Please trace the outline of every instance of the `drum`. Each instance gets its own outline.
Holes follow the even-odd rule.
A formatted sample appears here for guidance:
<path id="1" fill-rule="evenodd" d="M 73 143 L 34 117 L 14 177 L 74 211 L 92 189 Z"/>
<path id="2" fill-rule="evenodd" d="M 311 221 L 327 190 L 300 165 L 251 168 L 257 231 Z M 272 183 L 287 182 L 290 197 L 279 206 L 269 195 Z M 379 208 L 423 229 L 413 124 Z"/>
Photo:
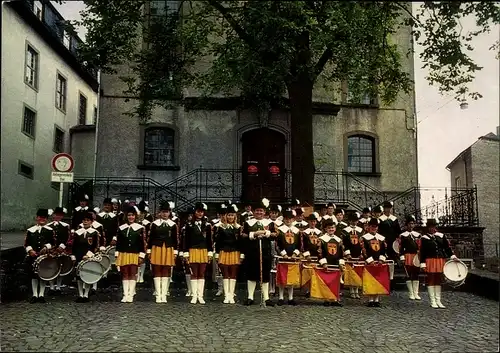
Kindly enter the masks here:
<path id="1" fill-rule="evenodd" d="M 65 276 L 71 273 L 73 269 L 74 265 L 73 266 L 73 261 L 70 256 L 65 254 L 60 254 L 57 259 L 59 263 L 60 267 L 60 272 L 59 276 Z"/>
<path id="2" fill-rule="evenodd" d="M 108 273 L 111 268 L 112 263 L 111 262 L 110 256 L 102 254 L 104 255 L 101 255 L 101 259 L 100 263 L 104 270 L 103 276 L 104 276 Z"/>
<path id="3" fill-rule="evenodd" d="M 400 244 L 399 240 L 396 239 L 392 244 L 392 247 L 395 253 L 398 254 L 400 253 Z"/>
<path id="4" fill-rule="evenodd" d="M 86 260 L 82 260 L 77 267 L 77 274 L 84 283 L 89 284 L 93 284 L 98 282 L 102 277 L 105 271 L 101 263 L 102 257 L 98 255 L 93 257 Z"/>
<path id="5" fill-rule="evenodd" d="M 445 263 L 443 270 L 445 281 L 448 284 L 453 288 L 461 286 L 464 283 L 468 273 L 468 269 L 465 263 L 458 261 L 450 260 Z"/>
<path id="6" fill-rule="evenodd" d="M 50 281 L 58 277 L 61 269 L 59 263 L 57 259 L 49 255 L 40 255 L 35 261 L 33 265 L 34 272 L 38 275 L 40 279 L 46 281 Z"/>
<path id="7" fill-rule="evenodd" d="M 115 265 L 116 261 L 116 255 L 115 257 L 116 247 L 114 246 L 109 246 L 104 250 L 103 254 L 107 255 L 109 258 L 111 262 L 111 265 Z"/>
<path id="8" fill-rule="evenodd" d="M 419 268 L 421 263 L 420 264 L 419 256 L 418 254 L 414 256 L 413 261 L 413 266 L 414 266 Z"/>

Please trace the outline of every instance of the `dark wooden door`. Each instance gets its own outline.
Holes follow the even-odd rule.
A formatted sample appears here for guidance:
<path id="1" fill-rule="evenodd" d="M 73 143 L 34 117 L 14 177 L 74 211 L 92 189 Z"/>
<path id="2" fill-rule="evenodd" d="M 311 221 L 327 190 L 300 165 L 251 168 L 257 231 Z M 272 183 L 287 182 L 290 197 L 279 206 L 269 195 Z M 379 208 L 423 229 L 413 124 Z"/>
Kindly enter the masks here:
<path id="1" fill-rule="evenodd" d="M 272 201 L 277 201 L 282 200 L 285 196 L 285 171 L 284 167 L 285 157 L 285 147 L 286 141 L 284 135 L 274 130 L 266 128 L 261 128 L 245 132 L 242 138 L 243 184 L 243 199 L 248 200 L 259 200 L 265 197 Z"/>

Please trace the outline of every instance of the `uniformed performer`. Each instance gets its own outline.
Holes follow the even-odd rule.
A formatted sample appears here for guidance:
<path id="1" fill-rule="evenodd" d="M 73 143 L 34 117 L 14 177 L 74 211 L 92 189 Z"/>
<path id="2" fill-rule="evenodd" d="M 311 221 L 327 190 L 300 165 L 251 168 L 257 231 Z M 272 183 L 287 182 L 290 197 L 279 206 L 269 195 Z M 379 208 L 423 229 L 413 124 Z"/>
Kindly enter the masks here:
<path id="1" fill-rule="evenodd" d="M 322 234 L 321 230 L 317 228 L 317 222 L 321 219 L 318 214 L 314 212 L 309 215 L 306 219 L 308 223 L 308 227 L 303 232 L 303 255 L 306 259 L 312 257 L 318 257 L 319 239 L 320 235 Z"/>
<path id="2" fill-rule="evenodd" d="M 99 240 L 100 236 L 98 231 L 92 227 L 94 221 L 92 212 L 88 212 L 83 216 L 82 223 L 82 227 L 73 232 L 71 238 L 71 257 L 77 267 L 81 261 L 86 260 L 94 256 L 99 248 Z M 77 303 L 89 302 L 88 296 L 90 291 L 91 285 L 85 283 L 77 276 L 78 296 L 76 300 Z"/>
<path id="3" fill-rule="evenodd" d="M 122 212 L 120 208 L 121 204 L 121 202 L 120 200 L 116 198 L 112 198 L 111 200 L 112 204 L 112 212 L 117 216 Z"/>
<path id="4" fill-rule="evenodd" d="M 300 231 L 297 227 L 293 225 L 296 214 L 296 211 L 291 208 L 289 208 L 283 212 L 283 224 L 277 228 L 278 233 L 276 241 L 279 254 L 281 256 L 285 259 L 291 258 L 296 259 L 302 254 L 301 249 L 302 241 Z M 281 285 L 278 285 L 279 295 L 278 305 L 280 306 L 284 304 L 284 296 L 285 286 Z M 288 305 L 297 305 L 293 298 L 293 287 L 287 287 L 288 295 Z"/>
<path id="5" fill-rule="evenodd" d="M 308 222 L 304 220 L 304 209 L 300 207 L 294 209 L 296 216 L 295 214 L 293 225 L 294 226 L 300 230 L 302 231 L 308 227 Z"/>
<path id="6" fill-rule="evenodd" d="M 397 238 L 398 240 L 401 233 L 402 233 L 399 222 L 398 218 L 392 214 L 393 203 L 389 201 L 385 201 L 383 204 L 383 214 L 379 218 L 380 223 L 378 232 L 386 238 L 386 242 L 391 245 Z M 389 259 L 396 261 L 398 257 L 396 253 L 390 245 L 387 249 L 387 255 Z"/>
<path id="7" fill-rule="evenodd" d="M 116 235 L 119 224 L 118 217 L 114 210 L 114 205 L 113 200 L 109 198 L 105 198 L 103 202 L 103 207 L 102 211 L 98 212 L 96 218 L 96 222 L 102 225 L 102 234 L 101 245 L 106 247 L 115 245 L 113 239 Z"/>
<path id="8" fill-rule="evenodd" d="M 177 246 L 178 236 L 176 223 L 170 219 L 173 202 L 162 202 L 160 206 L 160 211 L 157 219 L 152 222 L 148 239 L 148 248 L 147 252 L 150 257 L 150 261 L 152 266 L 153 278 L 157 303 L 166 303 L 171 279 L 172 268 L 175 264 L 175 260 L 178 254 Z"/>
<path id="9" fill-rule="evenodd" d="M 116 266 L 119 267 L 122 274 L 123 294 L 122 302 L 126 302 L 131 303 L 135 294 L 135 289 L 137 281 L 137 276 L 138 266 L 144 262 L 147 247 L 145 230 L 144 226 L 136 222 L 139 211 L 136 207 L 130 207 L 126 211 L 127 223 L 121 225 L 118 230 L 116 238 Z"/>
<path id="10" fill-rule="evenodd" d="M 386 246 L 385 237 L 377 233 L 379 225 L 379 220 L 376 218 L 371 218 L 368 224 L 368 228 L 369 232 L 363 235 L 361 239 L 363 240 L 363 248 L 362 253 L 365 260 L 366 264 L 371 264 L 375 261 L 378 261 L 382 263 L 386 262 Z M 380 299 L 378 295 L 376 296 L 369 296 L 369 300 L 368 307 L 380 307 Z"/>
<path id="11" fill-rule="evenodd" d="M 139 210 L 139 214 L 136 222 L 144 226 L 145 230 L 144 230 L 147 242 L 147 236 L 149 232 L 151 224 L 154 220 L 154 216 L 149 213 L 148 201 L 143 200 L 141 199 L 137 199 L 136 202 Z M 144 277 L 146 266 L 146 261 L 144 261 L 138 266 L 137 279 L 137 283 L 144 283 Z"/>
<path id="12" fill-rule="evenodd" d="M 215 240 L 216 248 L 216 252 L 215 256 L 218 260 L 219 266 L 221 267 L 223 275 L 223 283 L 225 298 L 223 302 L 224 303 L 234 304 L 235 290 L 239 265 L 244 258 L 244 254 L 240 250 L 242 246 L 241 227 L 236 221 L 238 209 L 236 205 L 233 204 L 226 208 L 227 212 L 221 223 L 216 229 Z"/>
<path id="13" fill-rule="evenodd" d="M 330 202 L 325 205 L 326 207 L 326 214 L 322 215 L 318 225 L 318 227 L 321 231 L 323 228 L 322 222 L 328 219 L 332 219 L 336 225 L 338 222 L 334 214 L 335 212 L 336 207 L 334 203 Z"/>
<path id="14" fill-rule="evenodd" d="M 89 199 L 88 195 L 84 194 L 79 197 L 79 206 L 76 207 L 73 211 L 73 213 L 71 223 L 71 229 L 75 230 L 77 230 L 83 219 L 83 216 L 86 215 L 89 210 L 90 210 L 88 204 Z"/>
<path id="15" fill-rule="evenodd" d="M 420 233 L 414 231 L 416 220 L 412 214 L 406 217 L 406 231 L 402 233 L 400 237 L 401 241 L 400 246 L 400 260 L 404 262 L 407 278 L 406 282 L 410 300 L 420 300 L 419 291 L 419 276 L 420 268 L 414 265 L 414 259 L 418 254 L 420 246 Z"/>
<path id="16" fill-rule="evenodd" d="M 363 229 L 357 226 L 360 216 L 358 212 L 353 212 L 349 214 L 348 219 L 349 225 L 342 230 L 342 240 L 345 248 L 344 254 L 348 260 L 357 259 L 362 259 L 362 244 L 361 238 L 363 234 Z M 350 287 L 350 294 L 351 298 L 359 299 L 360 297 L 359 293 L 360 287 Z"/>
<path id="17" fill-rule="evenodd" d="M 104 245 L 103 226 L 102 224 L 96 221 L 97 217 L 97 215 L 100 211 L 98 207 L 96 207 L 92 210 L 88 211 L 89 214 L 92 215 L 93 219 L 92 220 L 91 227 L 97 231 L 98 238 L 98 242 L 97 247 L 99 251 L 104 251 L 105 249 Z M 92 294 L 96 292 L 98 286 L 98 282 L 97 282 L 92 285 L 91 295 Z M 79 224 L 79 228 L 85 227 L 84 226 L 83 221 Z"/>
<path id="18" fill-rule="evenodd" d="M 361 216 L 359 220 L 359 223 L 361 223 L 360 227 L 364 228 L 365 223 L 367 226 L 367 223 L 371 217 L 371 207 L 366 207 L 364 208 L 363 208 Z"/>
<path id="19" fill-rule="evenodd" d="M 426 234 L 421 237 L 420 260 L 420 267 L 426 272 L 428 293 L 429 293 L 430 304 L 432 308 L 445 308 L 441 301 L 441 284 L 444 265 L 448 258 L 456 261 L 460 261 L 453 253 L 448 240 L 445 235 L 437 231 L 438 222 L 434 219 L 428 219 L 426 224 L 427 230 Z"/>
<path id="20" fill-rule="evenodd" d="M 262 275 L 262 279 L 261 288 L 264 301 L 267 306 L 274 306 L 269 298 L 269 287 L 270 273 L 272 265 L 271 236 L 271 232 L 269 228 L 271 221 L 265 218 L 266 211 L 269 206 L 269 200 L 265 198 L 253 206 L 253 218 L 247 220 L 243 226 L 243 236 L 246 240 L 246 249 L 245 256 L 247 279 L 248 297 L 245 305 L 252 305 L 254 302 L 254 294 L 257 283 Z M 260 260 L 260 254 L 262 254 L 262 264 Z"/>
<path id="21" fill-rule="evenodd" d="M 184 240 L 185 238 L 186 226 L 192 222 L 194 215 L 195 211 L 193 207 L 189 207 L 187 211 L 187 217 L 186 221 L 182 227 L 180 231 L 179 243 L 178 245 L 179 257 L 182 257 L 181 262 L 182 260 L 182 266 L 184 270 L 185 274 L 185 278 L 187 290 L 186 293 L 186 297 L 192 296 L 191 277 L 191 271 L 189 266 L 188 259 L 183 256 L 183 247 L 185 242 Z"/>
<path id="22" fill-rule="evenodd" d="M 343 228 L 347 227 L 347 223 L 344 220 L 345 212 L 343 209 L 337 208 L 339 209 L 335 209 L 334 215 L 337 220 L 336 229 L 336 235 L 339 237 L 341 237 Z"/>
<path id="23" fill-rule="evenodd" d="M 56 239 L 55 244 L 57 247 L 57 253 L 66 253 L 69 248 L 69 243 L 71 232 L 70 225 L 62 221 L 66 213 L 66 209 L 61 207 L 56 207 L 52 213 L 52 217 L 53 221 L 47 225 L 54 230 Z M 57 284 L 56 287 L 54 281 L 50 281 L 50 289 L 53 294 L 59 294 L 61 291 L 62 281 L 63 277 L 58 276 L 56 280 Z"/>
<path id="24" fill-rule="evenodd" d="M 198 202 L 195 206 L 195 213 L 192 221 L 186 225 L 183 250 L 183 255 L 189 263 L 189 267 L 191 272 L 192 304 L 200 303 L 205 304 L 204 297 L 205 275 L 207 264 L 212 260 L 213 254 L 213 250 L 211 229 L 211 225 L 205 217 L 205 213 L 208 208 L 206 204 Z"/>
<path id="25" fill-rule="evenodd" d="M 27 257 L 29 267 L 28 271 L 31 273 L 32 297 L 29 303 L 34 303 L 38 302 L 45 303 L 44 293 L 47 283 L 39 278 L 39 276 L 35 273 L 34 264 L 37 258 L 41 255 L 47 254 L 56 244 L 56 240 L 54 231 L 51 227 L 47 225 L 48 219 L 48 209 L 38 209 L 36 216 L 36 224 L 28 229 L 24 241 L 24 245 L 28 258 Z"/>
<path id="26" fill-rule="evenodd" d="M 271 239 L 271 248 L 272 264 L 270 277 L 269 292 L 270 295 L 274 295 L 276 291 L 276 279 L 277 259 L 276 257 L 278 253 L 277 250 L 277 245 L 275 240 L 277 233 L 277 228 L 283 224 L 283 217 L 281 214 L 282 209 L 281 205 L 276 204 L 272 204 L 269 209 L 269 218 L 272 223 L 270 223 L 269 228 L 272 234 Z"/>
<path id="27" fill-rule="evenodd" d="M 247 201 L 247 202 L 244 203 L 244 211 L 240 216 L 240 224 L 244 224 L 245 221 L 252 218 L 253 216 L 252 208 L 251 203 Z"/>
<path id="28" fill-rule="evenodd" d="M 217 213 L 216 218 L 212 219 L 211 222 L 213 239 L 214 253 L 215 251 L 215 235 L 218 227 L 224 223 L 226 214 L 227 215 L 228 207 L 233 203 L 229 202 L 227 203 L 222 203 L 219 207 Z M 224 289 L 224 284 L 223 280 L 224 278 L 219 267 L 217 263 L 217 259 L 214 257 L 212 260 L 212 277 L 214 284 L 215 282 L 217 287 L 216 298 L 224 294 L 225 294 Z"/>
<path id="29" fill-rule="evenodd" d="M 324 232 L 320 237 L 319 254 L 320 259 L 318 264 L 322 265 L 325 269 L 329 265 L 339 266 L 341 270 L 342 270 L 345 263 L 343 251 L 343 246 L 341 238 L 336 235 L 336 226 L 332 219 L 328 219 L 323 222 Z M 331 301 L 325 301 L 324 304 L 326 306 L 343 306 L 338 299 Z"/>

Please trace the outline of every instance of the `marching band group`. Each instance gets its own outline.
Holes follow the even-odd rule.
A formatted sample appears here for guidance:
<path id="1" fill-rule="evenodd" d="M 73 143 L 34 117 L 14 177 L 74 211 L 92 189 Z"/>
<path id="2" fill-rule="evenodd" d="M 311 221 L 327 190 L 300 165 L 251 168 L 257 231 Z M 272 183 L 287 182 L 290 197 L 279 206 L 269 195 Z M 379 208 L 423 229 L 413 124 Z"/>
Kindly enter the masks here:
<path id="1" fill-rule="evenodd" d="M 66 210 L 58 206 L 53 212 L 47 209 L 37 210 L 36 224 L 28 229 L 24 244 L 30 266 L 32 282 L 32 303 L 45 302 L 44 295 L 47 284 L 56 290 L 60 289 L 63 274 L 76 273 L 78 293 L 77 302 L 87 302 L 92 287 L 96 290 L 98 281 L 106 272 L 91 280 L 85 275 L 94 273 L 92 265 L 102 266 L 104 257 L 108 259 L 107 270 L 114 264 L 121 274 L 123 291 L 122 303 L 132 303 L 136 290 L 136 284 L 142 282 L 147 261 L 151 264 L 156 303 L 166 303 L 173 270 L 177 257 L 182 257 L 191 304 L 204 304 L 205 274 L 207 265 L 214 263 L 223 275 L 219 290 L 224 294 L 223 303 L 235 304 L 236 280 L 240 265 L 244 264 L 247 282 L 247 298 L 244 305 L 253 305 L 255 289 L 259 281 L 263 304 L 273 306 L 270 295 L 275 289 L 270 284 L 277 261 L 302 261 L 320 268 L 334 266 L 343 271 L 347 262 L 355 260 L 366 265 L 401 261 L 407 274 L 407 287 L 410 300 L 419 300 L 419 273 L 425 271 L 430 304 L 434 308 L 445 308 L 440 299 L 443 268 L 448 260 L 461 261 L 453 254 L 446 236 L 437 231 L 437 222 L 433 219 L 427 220 L 425 236 L 415 231 L 415 218 L 410 215 L 405 220 L 406 230 L 402 232 L 398 218 L 392 214 L 392 202 L 373 208 L 366 207 L 361 214 L 354 212 L 347 214 L 330 203 L 305 217 L 299 200 L 285 209 L 266 200 L 245 204 L 245 211 L 239 215 L 237 206 L 230 202 L 222 204 L 217 211 L 217 218 L 210 222 L 206 216 L 207 204 L 197 203 L 183 226 L 173 211 L 175 204 L 163 201 L 156 216 L 149 214 L 147 201 L 139 200 L 122 207 L 120 200 L 108 198 L 104 199 L 102 210 L 89 208 L 87 195 L 82 195 L 79 206 L 74 209 L 70 224 L 63 222 Z M 284 295 L 287 291 L 289 305 L 296 305 L 293 295 L 294 288 L 278 284 L 278 305 L 285 304 Z M 380 307 L 379 296 L 369 296 L 367 304 L 371 307 Z M 350 287 L 350 297 L 360 299 L 360 287 Z M 56 278 L 42 274 L 58 266 Z M 325 302 L 325 305 L 341 306 L 339 300 Z"/>

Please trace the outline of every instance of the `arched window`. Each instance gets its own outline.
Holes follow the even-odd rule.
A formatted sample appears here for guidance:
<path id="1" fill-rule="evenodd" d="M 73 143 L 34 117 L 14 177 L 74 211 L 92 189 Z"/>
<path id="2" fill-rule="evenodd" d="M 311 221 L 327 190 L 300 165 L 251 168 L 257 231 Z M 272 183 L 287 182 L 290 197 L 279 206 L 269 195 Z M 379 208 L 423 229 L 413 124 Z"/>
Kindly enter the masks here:
<path id="1" fill-rule="evenodd" d="M 144 142 L 144 165 L 149 166 L 174 166 L 174 141 L 175 133 L 173 129 L 160 127 L 153 127 L 145 129 Z"/>
<path id="2" fill-rule="evenodd" d="M 348 172 L 357 173 L 372 173 L 376 172 L 375 155 L 375 140 L 373 137 L 365 135 L 353 135 L 348 137 L 348 143 L 347 164 Z"/>

